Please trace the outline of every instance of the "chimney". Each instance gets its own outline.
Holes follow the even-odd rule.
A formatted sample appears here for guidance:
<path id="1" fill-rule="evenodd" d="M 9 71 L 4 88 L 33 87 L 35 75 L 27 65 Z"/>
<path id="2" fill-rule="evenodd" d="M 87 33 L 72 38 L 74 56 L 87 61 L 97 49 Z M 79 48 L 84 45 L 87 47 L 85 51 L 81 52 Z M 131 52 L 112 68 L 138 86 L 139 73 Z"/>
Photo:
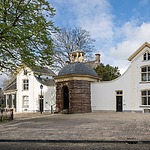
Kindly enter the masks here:
<path id="1" fill-rule="evenodd" d="M 95 61 L 96 63 L 100 63 L 100 56 L 102 55 L 98 54 L 95 54 Z"/>
<path id="2" fill-rule="evenodd" d="M 67 66 L 70 62 L 68 61 L 67 61 L 65 62 Z"/>

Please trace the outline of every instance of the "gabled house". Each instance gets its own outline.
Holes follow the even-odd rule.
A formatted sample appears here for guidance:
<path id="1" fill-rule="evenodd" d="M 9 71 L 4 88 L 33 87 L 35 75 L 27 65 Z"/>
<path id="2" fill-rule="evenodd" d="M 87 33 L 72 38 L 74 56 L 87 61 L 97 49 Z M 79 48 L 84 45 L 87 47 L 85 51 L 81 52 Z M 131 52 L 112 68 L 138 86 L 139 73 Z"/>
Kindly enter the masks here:
<path id="1" fill-rule="evenodd" d="M 52 111 L 55 105 L 55 92 L 55 83 L 53 77 L 56 76 L 54 72 L 47 68 L 38 66 L 34 69 L 30 69 L 29 67 L 23 67 L 18 69 L 15 77 L 13 77 L 9 83 L 4 89 L 5 100 L 5 104 L 6 108 L 15 108 L 13 109 L 17 112 L 35 112 L 40 111 L 40 107 L 42 107 L 42 110 L 45 111 Z M 43 100 L 42 103 L 40 102 L 41 98 Z"/>
<path id="2" fill-rule="evenodd" d="M 7 84 L 4 89 L 4 95 L 5 99 L 4 104 L 6 108 L 12 108 L 17 112 L 36 112 L 41 110 L 41 106 L 43 111 L 55 111 L 56 107 L 56 99 L 58 96 L 58 91 L 57 93 L 56 90 L 57 85 L 56 87 L 55 81 L 57 81 L 57 79 L 56 74 L 51 70 L 47 68 L 39 67 L 39 66 L 33 69 L 26 67 L 23 66 L 19 68 L 18 69 L 15 74 L 17 75 L 12 78 L 11 78 Z M 76 63 L 79 61 L 83 63 L 84 64 L 78 64 L 80 67 L 80 69 L 78 68 L 81 72 L 89 72 L 89 71 L 82 67 L 87 64 L 89 66 L 85 67 L 90 69 L 90 71 L 95 71 L 91 69 L 94 68 L 100 63 L 100 55 L 96 53 L 96 58 L 94 61 L 88 62 L 83 62 L 84 60 L 84 53 L 79 51 L 76 51 L 71 53 L 71 61 Z M 54 81 L 54 77 L 56 77 L 55 80 Z M 82 76 L 81 81 L 83 78 Z M 42 103 L 41 101 L 42 98 Z M 91 109 L 90 107 L 89 110 Z"/>
<path id="3" fill-rule="evenodd" d="M 123 112 L 127 111 L 132 112 L 150 112 L 150 44 L 146 42 L 133 53 L 128 59 L 131 63 L 130 65 L 124 74 L 116 79 L 111 81 L 99 81 L 98 77 L 95 71 L 91 67 L 95 68 L 100 62 L 100 54 L 96 55 L 96 61 L 87 63 L 88 62 L 84 62 L 84 53 L 80 51 L 73 52 L 70 56 L 72 61 L 61 69 L 57 76 L 50 70 L 46 68 L 37 67 L 36 69 L 31 69 L 27 67 L 21 68 L 18 70 L 17 74 L 11 81 L 4 90 L 5 99 L 6 99 L 5 103 L 6 107 L 15 108 L 16 112 L 33 112 L 40 111 L 42 105 L 43 111 L 51 111 L 56 103 L 56 112 L 69 113 L 82 113 L 94 111 L 110 111 Z M 43 102 L 41 106 L 41 99 L 43 99 Z M 91 65 L 92 62 L 95 65 Z"/>
<path id="4" fill-rule="evenodd" d="M 142 45 L 142 46 L 137 49 L 128 59 L 131 63 L 129 67 L 123 75 L 116 79 L 112 81 L 99 82 L 95 82 L 91 84 L 91 97 L 92 101 L 91 106 L 93 111 L 100 110 L 108 110 L 120 112 L 127 111 L 149 112 L 150 112 L 150 44 L 146 42 Z"/>

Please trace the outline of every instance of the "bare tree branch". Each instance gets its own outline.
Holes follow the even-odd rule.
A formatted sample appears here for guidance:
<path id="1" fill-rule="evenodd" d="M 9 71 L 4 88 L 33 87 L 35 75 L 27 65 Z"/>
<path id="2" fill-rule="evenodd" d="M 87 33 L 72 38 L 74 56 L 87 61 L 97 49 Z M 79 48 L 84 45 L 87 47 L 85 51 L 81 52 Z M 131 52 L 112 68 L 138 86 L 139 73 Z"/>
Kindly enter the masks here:
<path id="1" fill-rule="evenodd" d="M 55 58 L 53 59 L 56 59 L 55 62 L 56 63 L 62 67 L 65 65 L 66 61 L 70 61 L 70 57 L 69 56 L 70 52 L 75 51 L 78 49 L 81 50 L 86 53 L 87 57 L 88 55 L 89 57 L 94 49 L 94 41 L 95 40 L 91 39 L 89 32 L 86 31 L 86 30 L 78 28 L 68 30 L 64 28 L 54 36 L 54 42 Z"/>

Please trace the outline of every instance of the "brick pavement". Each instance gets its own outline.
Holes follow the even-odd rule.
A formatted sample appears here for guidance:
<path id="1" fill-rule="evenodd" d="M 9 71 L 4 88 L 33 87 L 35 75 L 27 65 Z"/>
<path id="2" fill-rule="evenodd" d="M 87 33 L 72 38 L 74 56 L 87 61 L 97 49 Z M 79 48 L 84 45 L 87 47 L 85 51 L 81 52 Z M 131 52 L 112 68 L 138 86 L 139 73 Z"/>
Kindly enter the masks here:
<path id="1" fill-rule="evenodd" d="M 20 114 L 15 114 L 14 120 L 10 122 L 0 123 L 0 140 L 6 140 L 4 139 L 11 140 L 93 140 L 98 141 L 96 140 L 105 141 L 125 141 L 129 140 L 144 141 L 150 141 L 150 114 L 136 113 L 127 113 L 123 112 L 119 113 L 113 112 L 96 112 L 98 113 L 75 114 L 54 114 L 46 113 L 42 114 L 38 113 Z"/>

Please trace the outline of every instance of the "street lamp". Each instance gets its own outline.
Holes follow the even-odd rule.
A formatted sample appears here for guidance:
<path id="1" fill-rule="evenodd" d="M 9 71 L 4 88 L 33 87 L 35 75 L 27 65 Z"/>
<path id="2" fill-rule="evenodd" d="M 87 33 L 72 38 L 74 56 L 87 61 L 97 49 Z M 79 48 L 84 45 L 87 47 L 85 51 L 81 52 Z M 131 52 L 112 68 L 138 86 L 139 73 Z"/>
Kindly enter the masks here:
<path id="1" fill-rule="evenodd" d="M 12 94 L 12 108 L 14 108 L 14 102 L 15 96 L 16 95 Z"/>
<path id="2" fill-rule="evenodd" d="M 41 83 L 40 87 L 41 91 L 40 100 L 40 111 L 42 115 L 43 109 L 43 97 L 42 93 L 43 85 Z"/>

